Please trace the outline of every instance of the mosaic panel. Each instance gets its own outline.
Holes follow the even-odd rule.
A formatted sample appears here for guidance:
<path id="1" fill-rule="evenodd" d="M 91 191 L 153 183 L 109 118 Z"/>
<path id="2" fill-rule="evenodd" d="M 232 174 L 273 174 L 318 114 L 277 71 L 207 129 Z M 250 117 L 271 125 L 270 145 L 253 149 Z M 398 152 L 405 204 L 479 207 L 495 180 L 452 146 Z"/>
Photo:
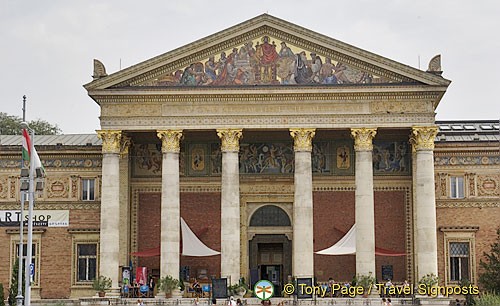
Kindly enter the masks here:
<path id="1" fill-rule="evenodd" d="M 355 84 L 378 83 L 389 83 L 389 80 L 354 68 L 347 64 L 328 58 L 293 45 L 288 42 L 268 36 L 263 36 L 237 46 L 224 50 L 220 54 L 216 54 L 198 62 L 192 63 L 183 69 L 172 71 L 153 80 L 140 84 L 140 86 L 224 86 L 259 85 L 303 85 L 326 84 Z"/>
<path id="2" fill-rule="evenodd" d="M 74 159 L 71 158 L 67 159 L 41 159 L 42 164 L 46 168 L 98 168 L 102 167 L 102 161 L 100 158 L 78 159 Z M 22 168 L 22 163 L 21 159 L 17 160 L 13 160 L 9 159 L 10 160 L 0 160 L 0 168 Z"/>
<path id="3" fill-rule="evenodd" d="M 135 144 L 132 149 L 132 153 L 131 157 L 132 161 L 132 176 L 137 177 L 150 177 L 161 176 L 162 162 L 161 144 Z"/>
<path id="4" fill-rule="evenodd" d="M 435 158 L 433 163 L 437 166 L 445 166 L 452 165 L 450 166 L 459 165 L 500 165 L 500 156 L 440 156 Z"/>
<path id="5" fill-rule="evenodd" d="M 253 143 L 249 144 L 240 144 L 240 173 L 250 174 L 257 173 L 279 173 L 283 174 L 286 173 L 290 174 L 293 173 L 294 167 L 294 153 L 291 143 Z"/>
<path id="6" fill-rule="evenodd" d="M 410 175 L 410 158 L 409 145 L 408 141 L 373 141 L 373 175 Z"/>
<path id="7" fill-rule="evenodd" d="M 352 141 L 348 141 L 344 140 L 345 141 L 337 141 L 333 142 L 333 150 L 329 153 L 333 156 L 335 156 L 333 162 L 333 175 L 354 175 L 354 165 L 355 159 L 354 161 L 355 153 L 354 155 L 353 145 Z"/>

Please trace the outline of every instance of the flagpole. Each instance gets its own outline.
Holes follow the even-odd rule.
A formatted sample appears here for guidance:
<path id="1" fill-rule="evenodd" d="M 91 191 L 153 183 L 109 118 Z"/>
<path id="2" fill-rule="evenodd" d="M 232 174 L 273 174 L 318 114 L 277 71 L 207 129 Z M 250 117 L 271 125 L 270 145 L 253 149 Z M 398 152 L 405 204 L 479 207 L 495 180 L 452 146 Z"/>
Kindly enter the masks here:
<path id="1" fill-rule="evenodd" d="M 35 160 L 34 151 L 35 153 L 34 142 L 34 131 L 28 127 L 27 123 L 23 122 L 23 125 L 29 130 L 31 135 L 30 148 L 30 159 L 29 182 L 29 199 L 28 222 L 28 230 L 27 253 L 25 269 L 25 293 L 24 306 L 31 306 L 31 283 L 30 270 L 32 262 L 32 228 L 33 224 L 32 220 L 34 200 L 34 182 Z"/>
<path id="2" fill-rule="evenodd" d="M 20 236 L 19 240 L 18 259 L 18 293 L 16 297 L 16 306 L 23 306 L 23 297 L 22 290 L 23 282 L 22 284 L 23 276 L 23 251 L 24 247 L 23 238 L 24 221 L 23 223 L 24 216 L 25 192 L 21 191 L 20 194 Z M 25 117 L 26 113 L 26 95 L 23 95 L 23 109 L 22 107 L 23 115 L 23 122 L 27 121 Z M 24 167 L 24 161 L 22 158 L 22 163 L 23 163 L 22 167 Z"/>

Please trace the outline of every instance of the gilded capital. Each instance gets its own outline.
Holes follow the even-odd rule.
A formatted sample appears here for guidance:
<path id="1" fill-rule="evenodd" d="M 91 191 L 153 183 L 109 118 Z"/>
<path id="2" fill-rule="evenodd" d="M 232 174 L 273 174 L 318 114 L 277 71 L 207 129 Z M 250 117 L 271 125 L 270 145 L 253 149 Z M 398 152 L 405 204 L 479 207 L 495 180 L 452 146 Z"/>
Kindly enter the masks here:
<path id="1" fill-rule="evenodd" d="M 377 128 L 351 128 L 351 135 L 354 140 L 354 149 L 357 151 L 369 151 L 373 150 L 373 143 L 372 141 L 375 136 L 377 132 Z"/>
<path id="2" fill-rule="evenodd" d="M 217 134 L 219 138 L 220 138 L 222 143 L 221 150 L 224 152 L 238 152 L 239 150 L 239 140 L 242 136 L 242 129 L 217 129 Z"/>
<path id="3" fill-rule="evenodd" d="M 102 141 L 102 152 L 105 153 L 120 153 L 121 131 L 122 130 L 96 130 L 98 136 Z"/>
<path id="4" fill-rule="evenodd" d="M 438 127 L 434 126 L 427 127 L 412 127 L 412 133 L 410 137 L 410 142 L 412 145 L 413 150 L 417 151 L 418 150 L 434 150 L 434 140 L 438 132 Z"/>
<path id="5" fill-rule="evenodd" d="M 290 129 L 290 134 L 294 140 L 294 151 L 312 151 L 312 139 L 314 138 L 316 129 L 312 129 L 301 128 L 297 129 Z"/>
<path id="6" fill-rule="evenodd" d="M 129 149 L 131 145 L 131 138 L 127 136 L 123 136 L 121 137 L 120 152 L 120 157 L 123 158 L 127 158 L 129 153 Z"/>
<path id="7" fill-rule="evenodd" d="M 180 152 L 180 141 L 182 137 L 182 130 L 157 130 L 157 136 L 162 142 L 162 149 L 161 149 L 163 153 L 170 152 Z"/>

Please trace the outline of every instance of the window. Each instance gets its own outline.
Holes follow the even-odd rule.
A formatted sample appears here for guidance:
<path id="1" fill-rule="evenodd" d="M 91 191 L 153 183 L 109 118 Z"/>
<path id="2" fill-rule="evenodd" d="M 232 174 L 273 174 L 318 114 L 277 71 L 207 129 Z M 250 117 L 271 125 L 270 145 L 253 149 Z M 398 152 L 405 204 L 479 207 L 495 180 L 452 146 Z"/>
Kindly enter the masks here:
<path id="1" fill-rule="evenodd" d="M 256 210 L 252 216 L 250 222 L 250 226 L 291 226 L 290 220 L 286 212 L 282 209 L 276 206 L 272 205 L 266 205 Z"/>
<path id="2" fill-rule="evenodd" d="M 33 281 L 38 284 L 38 266 L 37 255 L 38 257 L 37 250 L 37 244 L 34 240 L 32 246 L 32 261 L 31 261 L 34 266 L 34 272 Z M 22 258 L 23 270 L 23 274 L 26 268 L 27 258 L 27 243 L 23 244 L 23 253 Z M 13 255 L 13 260 L 17 259 L 19 252 L 19 242 L 15 243 L 15 249 L 14 247 L 15 252 Z"/>
<path id="3" fill-rule="evenodd" d="M 464 178 L 462 177 L 450 177 L 451 189 L 451 198 L 460 199 L 460 198 L 464 198 Z"/>
<path id="4" fill-rule="evenodd" d="M 83 179 L 82 182 L 82 200 L 86 200 L 88 201 L 95 200 L 95 179 Z"/>
<path id="5" fill-rule="evenodd" d="M 94 280 L 96 276 L 97 266 L 97 244 L 77 244 L 77 257 L 78 255 L 77 264 L 77 282 L 83 282 L 90 281 Z"/>
<path id="6" fill-rule="evenodd" d="M 459 281 L 463 279 L 470 279 L 469 266 L 469 243 L 451 243 L 451 241 L 449 245 L 450 267 L 450 281 Z"/>

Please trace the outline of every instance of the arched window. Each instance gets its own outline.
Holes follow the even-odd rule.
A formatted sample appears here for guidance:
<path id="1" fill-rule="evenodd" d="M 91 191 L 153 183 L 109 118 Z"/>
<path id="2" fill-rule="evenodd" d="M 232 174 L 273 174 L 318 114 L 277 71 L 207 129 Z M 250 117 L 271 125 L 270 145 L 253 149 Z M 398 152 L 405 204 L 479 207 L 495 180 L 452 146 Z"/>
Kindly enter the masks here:
<path id="1" fill-rule="evenodd" d="M 280 208 L 276 206 L 272 205 L 267 205 L 258 209 L 252 216 L 250 222 L 250 226 L 291 226 L 291 223 L 287 213 Z"/>

